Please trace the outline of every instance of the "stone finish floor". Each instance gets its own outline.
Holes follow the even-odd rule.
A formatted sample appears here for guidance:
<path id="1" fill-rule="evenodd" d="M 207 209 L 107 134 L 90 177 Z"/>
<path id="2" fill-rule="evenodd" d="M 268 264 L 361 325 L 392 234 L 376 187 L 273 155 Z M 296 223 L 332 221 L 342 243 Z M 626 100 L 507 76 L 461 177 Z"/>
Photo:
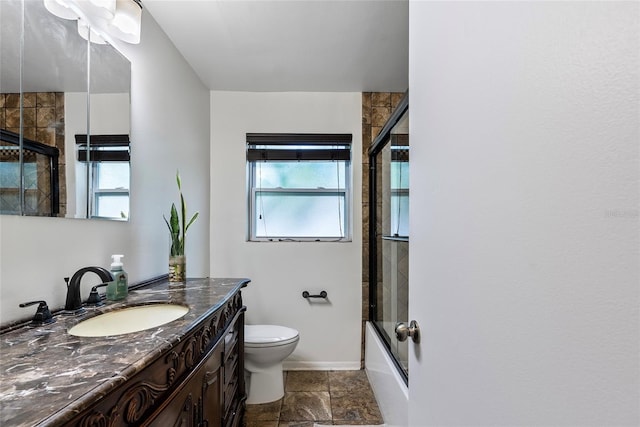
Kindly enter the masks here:
<path id="1" fill-rule="evenodd" d="M 312 427 L 316 425 L 380 425 L 384 423 L 372 390 L 364 370 L 357 371 L 285 371 L 285 396 L 276 402 L 246 406 L 246 427 Z"/>

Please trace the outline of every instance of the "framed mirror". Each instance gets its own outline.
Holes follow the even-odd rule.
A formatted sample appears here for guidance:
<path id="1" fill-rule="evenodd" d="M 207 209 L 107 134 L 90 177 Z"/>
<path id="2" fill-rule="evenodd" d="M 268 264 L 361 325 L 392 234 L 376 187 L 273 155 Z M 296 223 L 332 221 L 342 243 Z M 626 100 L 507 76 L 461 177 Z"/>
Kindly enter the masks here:
<path id="1" fill-rule="evenodd" d="M 3 132 L 0 154 L 0 213 L 76 218 L 95 218 L 125 220 L 129 217 L 129 147 L 128 140 L 130 125 L 130 62 L 110 45 L 91 44 L 78 35 L 77 21 L 61 19 L 49 13 L 41 0 L 3 0 L 0 4 L 1 27 L 0 41 L 2 60 L 0 64 L 0 128 Z M 118 151 L 126 151 L 126 157 L 119 156 L 120 162 L 105 161 L 105 154 L 99 155 L 94 151 L 114 151 L 114 146 L 105 147 L 91 146 L 91 139 L 118 140 Z M 106 208 L 115 199 L 114 194 L 119 194 L 117 207 Z"/>

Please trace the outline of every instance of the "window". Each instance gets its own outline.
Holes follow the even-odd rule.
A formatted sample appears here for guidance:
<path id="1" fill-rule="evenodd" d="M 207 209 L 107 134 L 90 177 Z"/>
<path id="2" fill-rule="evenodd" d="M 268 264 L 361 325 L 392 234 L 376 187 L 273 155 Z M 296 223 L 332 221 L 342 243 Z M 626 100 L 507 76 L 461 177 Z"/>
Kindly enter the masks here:
<path id="1" fill-rule="evenodd" d="M 348 134 L 247 134 L 247 151 L 249 207 L 249 241 L 340 241 L 349 240 L 351 235 L 350 218 L 351 203 L 350 198 L 350 160 L 352 136 Z"/>
<path id="2" fill-rule="evenodd" d="M 389 165 L 390 179 L 390 224 L 389 235 L 396 237 L 408 237 L 409 233 L 409 149 L 408 145 L 395 145 L 396 141 L 396 135 L 392 135 L 391 146 L 391 161 Z"/>
<path id="3" fill-rule="evenodd" d="M 94 210 L 94 217 L 117 219 L 128 219 L 129 213 L 129 178 L 130 170 L 128 162 L 92 162 L 93 171 L 92 175 L 94 183 L 92 187 Z"/>
<path id="4" fill-rule="evenodd" d="M 130 143 L 128 135 L 91 135 L 87 145 L 87 135 L 75 135 L 78 148 L 78 159 L 82 162 L 86 161 L 88 152 L 90 153 L 91 167 L 91 180 L 92 184 L 90 189 L 91 211 L 91 218 L 128 219 L 129 213 L 130 152 L 129 154 Z"/>

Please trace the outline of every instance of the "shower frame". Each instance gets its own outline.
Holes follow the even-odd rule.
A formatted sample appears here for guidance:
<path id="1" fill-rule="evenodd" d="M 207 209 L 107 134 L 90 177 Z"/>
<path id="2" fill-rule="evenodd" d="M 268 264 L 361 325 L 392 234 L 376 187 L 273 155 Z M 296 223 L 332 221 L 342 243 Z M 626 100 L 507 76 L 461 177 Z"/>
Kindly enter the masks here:
<path id="1" fill-rule="evenodd" d="M 4 129 L 0 129 L 0 142 L 17 146 L 20 149 L 36 154 L 44 155 L 47 159 L 49 167 L 49 191 L 48 197 L 50 202 L 51 210 L 45 215 L 55 217 L 59 215 L 60 203 L 59 195 L 60 191 L 59 186 L 59 174 L 58 170 L 59 156 L 59 149 L 45 144 L 22 137 L 18 134 Z M 25 206 L 21 202 L 20 211 L 21 216 L 25 214 Z M 21 184 L 20 191 L 24 191 Z"/>
<path id="2" fill-rule="evenodd" d="M 391 140 L 391 132 L 408 111 L 409 105 L 409 92 L 407 91 L 373 142 L 368 152 L 369 160 L 369 276 L 369 318 L 374 329 L 383 343 L 398 372 L 406 384 L 408 384 L 408 369 L 405 368 L 392 350 L 391 340 L 396 340 L 395 336 L 391 336 L 379 325 L 378 312 L 378 292 L 383 291 L 378 288 L 378 250 L 382 249 L 378 243 L 378 238 L 383 238 L 378 233 L 377 227 L 378 221 L 377 203 L 378 199 L 378 170 L 376 157 Z"/>

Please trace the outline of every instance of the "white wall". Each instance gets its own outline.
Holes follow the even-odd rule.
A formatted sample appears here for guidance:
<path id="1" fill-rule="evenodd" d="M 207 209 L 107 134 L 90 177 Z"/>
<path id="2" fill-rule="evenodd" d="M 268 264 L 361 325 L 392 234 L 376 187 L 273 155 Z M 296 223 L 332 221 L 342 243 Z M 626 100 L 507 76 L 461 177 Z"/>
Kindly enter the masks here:
<path id="1" fill-rule="evenodd" d="M 640 426 L 639 174 L 640 108 L 640 3 L 630 2 L 417 2 L 410 4 L 411 176 L 411 316 L 422 325 L 422 343 L 410 353 L 410 425 L 575 426 Z"/>
<path id="2" fill-rule="evenodd" d="M 285 364 L 285 368 L 334 369 L 360 369 L 361 291 L 361 139 L 361 93 L 265 93 L 211 92 L 211 275 L 216 276 L 248 277 L 253 281 L 243 293 L 247 308 L 247 324 L 266 323 L 290 326 L 299 330 L 300 340 L 297 349 Z M 250 132 L 353 133 L 352 165 L 353 181 L 353 242 L 343 243 L 246 242 L 247 216 L 245 134 Z M 315 294 L 323 289 L 328 292 L 330 304 L 310 303 L 301 297 L 303 289 Z"/>
<path id="3" fill-rule="evenodd" d="M 64 307 L 66 291 L 63 277 L 72 275 L 77 269 L 89 265 L 109 266 L 111 253 L 123 253 L 125 267 L 132 283 L 168 272 L 169 235 L 161 215 L 169 213 L 171 202 L 179 201 L 174 174 L 179 167 L 183 181 L 183 188 L 189 211 L 199 210 L 201 217 L 190 229 L 187 240 L 188 276 L 209 276 L 209 93 L 146 10 L 143 15 L 141 44 L 137 45 L 122 44 L 121 50 L 132 62 L 131 115 L 131 152 L 132 160 L 131 197 L 131 218 L 129 222 L 7 216 L 0 216 L 0 323 L 30 318 L 36 308 L 18 309 L 18 303 L 35 299 L 46 299 L 52 309 Z M 90 284 L 97 284 L 97 277 L 89 274 L 82 290 L 83 297 L 88 295 Z"/>

